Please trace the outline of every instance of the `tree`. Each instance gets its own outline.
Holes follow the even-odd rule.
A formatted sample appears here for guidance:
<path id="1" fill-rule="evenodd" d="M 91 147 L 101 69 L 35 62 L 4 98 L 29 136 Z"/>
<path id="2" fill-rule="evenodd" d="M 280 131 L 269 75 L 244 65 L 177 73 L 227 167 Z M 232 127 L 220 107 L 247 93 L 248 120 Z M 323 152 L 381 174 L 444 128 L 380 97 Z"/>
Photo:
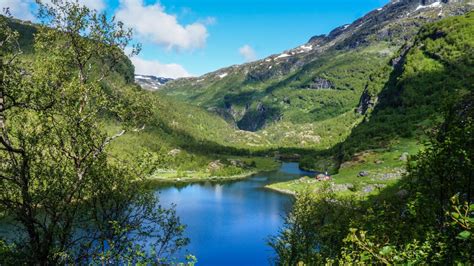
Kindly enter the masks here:
<path id="1" fill-rule="evenodd" d="M 343 245 L 342 241 L 349 231 L 348 226 L 351 217 L 356 213 L 357 207 L 353 199 L 347 199 L 337 198 L 330 185 L 326 185 L 316 193 L 310 190 L 306 190 L 296 195 L 296 199 L 291 211 L 285 218 L 285 223 L 282 229 L 278 235 L 271 238 L 269 244 L 275 251 L 277 255 L 276 262 L 277 265 L 297 265 L 302 262 L 305 265 L 319 265 L 323 264 L 326 258 L 330 258 L 337 257 L 339 248 Z"/>
<path id="2" fill-rule="evenodd" d="M 1 57 L 0 68 L 1 125 L 0 144 L 0 209 L 8 216 L 13 218 L 19 229 L 18 237 L 7 242 L 14 242 L 13 253 L 20 262 L 31 264 L 84 263 L 99 261 L 110 263 L 133 262 L 163 262 L 189 242 L 183 235 L 184 227 L 180 222 L 173 209 L 165 209 L 159 206 L 155 196 L 141 185 L 142 172 L 109 156 L 106 150 L 109 144 L 132 128 L 144 128 L 149 112 L 139 93 L 131 88 L 121 88 L 108 77 L 117 75 L 117 69 L 126 58 L 122 52 L 130 43 L 133 34 L 123 24 L 71 1 L 53 0 L 51 6 L 38 2 L 40 8 L 39 17 L 43 22 L 35 38 L 35 58 L 26 64 L 16 58 L 21 51 L 16 44 L 17 33 L 8 28 L 5 18 L 1 21 L 0 34 L 3 40 L 0 44 Z M 121 121 L 125 128 L 115 134 L 107 134 L 99 124 L 106 115 Z M 140 48 L 135 45 L 132 54 L 136 54 Z"/>
<path id="3" fill-rule="evenodd" d="M 278 236 L 271 238 L 269 244 L 276 252 L 278 257 L 276 261 L 278 265 L 297 265 L 301 262 L 312 265 L 321 260 L 317 253 L 318 245 L 318 238 L 315 230 L 320 224 L 317 214 L 317 206 L 315 205 L 316 199 L 312 192 L 308 191 L 304 191 L 303 193 L 298 194 L 292 210 L 285 219 L 285 225 Z"/>
<path id="4" fill-rule="evenodd" d="M 285 226 L 279 235 L 272 239 L 271 246 L 276 250 L 278 265 L 295 265 L 300 262 L 306 265 L 335 264 L 345 265 L 350 264 L 381 264 L 388 265 L 397 264 L 410 265 L 414 264 L 469 265 L 474 261 L 472 250 L 474 246 L 473 227 L 474 206 L 473 202 L 474 188 L 472 177 L 474 170 L 474 95 L 471 91 L 457 103 L 449 107 L 442 124 L 434 130 L 430 140 L 421 151 L 408 162 L 408 172 L 396 185 L 386 188 L 377 195 L 355 201 L 339 196 L 335 198 L 330 194 L 320 193 L 313 195 L 308 192 L 298 195 L 292 212 L 287 216 Z"/>

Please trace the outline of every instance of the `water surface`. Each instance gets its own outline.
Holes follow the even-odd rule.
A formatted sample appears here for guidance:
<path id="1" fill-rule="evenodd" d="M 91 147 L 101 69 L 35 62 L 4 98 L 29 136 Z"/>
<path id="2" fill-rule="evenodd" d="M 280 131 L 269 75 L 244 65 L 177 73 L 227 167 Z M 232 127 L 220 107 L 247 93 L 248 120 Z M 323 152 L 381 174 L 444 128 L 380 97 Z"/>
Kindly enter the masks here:
<path id="1" fill-rule="evenodd" d="M 311 173 L 299 170 L 297 163 L 283 163 L 280 169 L 276 171 L 261 173 L 241 181 L 217 184 L 213 183 L 191 184 L 181 188 L 176 187 L 160 188 L 157 192 L 163 205 L 168 206 L 173 203 L 177 205 L 177 212 L 183 223 L 187 225 L 187 236 L 191 239 L 191 243 L 187 248 L 188 252 L 196 256 L 198 260 L 197 265 L 269 265 L 269 259 L 275 255 L 267 243 L 268 237 L 277 233 L 283 222 L 283 215 L 290 209 L 292 200 L 290 196 L 265 189 L 264 186 L 271 183 L 293 179 Z"/>

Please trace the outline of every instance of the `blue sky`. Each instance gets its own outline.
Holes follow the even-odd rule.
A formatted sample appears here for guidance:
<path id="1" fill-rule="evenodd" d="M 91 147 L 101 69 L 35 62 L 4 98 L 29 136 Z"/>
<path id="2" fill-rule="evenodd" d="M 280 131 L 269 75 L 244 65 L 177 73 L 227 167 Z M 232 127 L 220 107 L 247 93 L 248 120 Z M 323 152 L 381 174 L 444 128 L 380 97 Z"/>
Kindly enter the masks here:
<path id="1" fill-rule="evenodd" d="M 386 4 L 390 0 L 159 0 L 78 0 L 84 4 L 116 16 L 136 31 L 136 40 L 142 43 L 143 47 L 142 53 L 133 60 L 139 73 L 174 77 L 192 75 L 200 75 L 227 66 L 265 57 L 304 44 L 311 36 L 327 33 L 335 27 L 349 23 L 370 11 Z M 33 0 L 0 0 L 0 7 L 11 5 L 13 15 L 22 18 L 30 18 L 24 7 L 27 5 L 31 8 Z"/>

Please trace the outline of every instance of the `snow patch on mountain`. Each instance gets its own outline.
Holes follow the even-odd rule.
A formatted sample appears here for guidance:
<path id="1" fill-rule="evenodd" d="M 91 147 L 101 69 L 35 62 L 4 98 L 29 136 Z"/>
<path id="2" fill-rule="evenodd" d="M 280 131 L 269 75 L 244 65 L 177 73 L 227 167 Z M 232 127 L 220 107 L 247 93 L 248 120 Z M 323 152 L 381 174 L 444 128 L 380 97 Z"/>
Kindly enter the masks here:
<path id="1" fill-rule="evenodd" d="M 416 9 L 416 11 L 421 10 L 419 9 L 430 8 L 436 8 L 441 7 L 441 2 L 435 2 L 429 5 L 419 5 Z"/>
<path id="2" fill-rule="evenodd" d="M 291 56 L 290 55 L 286 53 L 282 53 L 284 54 L 281 54 L 275 58 L 278 59 L 287 57 Z"/>
<path id="3" fill-rule="evenodd" d="M 150 75 L 144 75 L 136 74 L 135 77 L 135 82 L 139 85 L 144 89 L 148 89 L 155 90 L 159 89 L 162 86 L 173 79 L 170 78 L 158 77 Z"/>
<path id="4" fill-rule="evenodd" d="M 219 75 L 219 79 L 220 77 L 221 79 L 227 76 L 228 75 L 227 71 L 226 73 L 223 73 Z"/>

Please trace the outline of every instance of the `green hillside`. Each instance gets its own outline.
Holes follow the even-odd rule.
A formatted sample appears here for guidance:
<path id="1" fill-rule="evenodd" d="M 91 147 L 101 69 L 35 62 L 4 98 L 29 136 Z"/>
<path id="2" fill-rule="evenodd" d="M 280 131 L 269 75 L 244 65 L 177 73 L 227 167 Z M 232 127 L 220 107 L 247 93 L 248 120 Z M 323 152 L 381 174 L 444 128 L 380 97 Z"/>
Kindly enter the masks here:
<path id="1" fill-rule="evenodd" d="M 474 68 L 474 11 L 465 15 L 446 19 L 423 27 L 408 49 L 403 50 L 399 63 L 392 69 L 389 80 L 378 95 L 378 104 L 359 126 L 354 129 L 346 141 L 324 155 L 333 157 L 340 165 L 339 173 L 333 176 L 333 182 L 321 182 L 308 178 L 270 186 L 285 192 L 297 192 L 297 199 L 293 209 L 280 233 L 270 240 L 270 244 L 278 254 L 277 264 L 292 265 L 298 263 L 309 265 L 469 265 L 473 262 L 473 201 L 474 189 L 472 177 L 473 168 Z"/>
<path id="2" fill-rule="evenodd" d="M 304 45 L 249 63 L 227 67 L 201 76 L 174 80 L 151 76 L 138 77 L 129 56 L 136 55 L 141 45 L 133 46 L 131 55 L 124 54 L 134 42 L 132 31 L 106 13 L 100 14 L 74 1 L 52 1 L 50 6 L 39 2 L 38 25 L 0 15 L 0 265 L 123 264 L 152 265 L 195 265 L 198 257 L 180 252 L 190 241 L 186 234 L 197 236 L 198 247 L 224 254 L 223 243 L 233 245 L 246 232 L 273 233 L 265 238 L 274 255 L 270 262 L 279 265 L 472 265 L 474 261 L 474 26 L 474 2 L 470 0 L 394 0 L 349 24 L 339 27 L 325 35 L 314 36 Z M 268 254 L 251 242 L 264 241 L 251 234 L 252 238 L 245 238 L 250 257 Z M 177 213 L 191 221 L 188 234 Z M 294 177 L 302 171 L 293 172 L 297 166 L 313 176 Z M 262 189 L 294 195 L 293 203 L 288 197 Z M 189 209 L 178 209 L 169 199 Z M 263 230 L 250 230 L 252 225 L 260 225 Z M 230 182 L 250 177 L 248 182 Z M 158 3 L 150 7 L 162 12 Z M 275 215 L 285 215 L 283 222 Z"/>
<path id="3" fill-rule="evenodd" d="M 426 140 L 429 132 L 442 121 L 447 110 L 473 92 L 474 86 L 474 78 L 472 70 L 474 66 L 474 26 L 474 11 L 464 16 L 449 18 L 423 27 L 406 52 L 402 54 L 400 63 L 391 69 L 390 78 L 379 93 L 370 92 L 373 96 L 378 98 L 376 107 L 364 117 L 364 121 L 354 128 L 346 140 L 332 149 L 305 157 L 302 161 L 305 167 L 314 169 L 329 168 L 338 173 L 333 176 L 335 184 L 361 194 L 365 188 L 382 187 L 395 182 L 402 176 L 408 156 L 416 154 Z M 286 183 L 272 185 L 277 189 L 291 191 L 304 189 L 309 181 L 304 179 Z M 311 187 L 321 185 L 311 181 Z"/>
<path id="4" fill-rule="evenodd" d="M 156 158 L 156 170 L 178 177 L 184 170 L 195 176 L 210 175 L 208 165 L 221 159 L 230 172 L 240 174 L 251 171 L 252 158 L 241 170 L 228 163 L 229 156 L 270 155 L 279 154 L 291 158 L 301 158 L 301 167 L 321 171 L 327 169 L 335 173 L 363 151 L 391 147 L 401 138 L 400 145 L 413 152 L 423 138 L 420 133 L 432 126 L 433 115 L 438 112 L 437 98 L 451 98 L 436 94 L 421 98 L 417 86 L 424 79 L 432 81 L 430 77 L 417 77 L 407 73 L 401 74 L 403 62 L 415 56 L 409 47 L 420 42 L 421 35 L 414 39 L 420 25 L 441 19 L 436 10 L 424 9 L 413 11 L 416 7 L 411 1 L 389 4 L 381 10 L 373 11 L 351 24 L 334 30 L 326 36 L 314 36 L 306 45 L 248 64 L 226 68 L 200 77 L 174 80 L 156 92 L 142 91 L 132 82 L 134 69 L 129 59 L 124 56 L 114 75 L 105 82 L 111 95 L 131 108 L 148 113 L 143 130 L 128 132 L 112 144 L 111 151 L 117 158 L 140 162 L 144 158 Z M 10 25 L 20 33 L 20 44 L 24 52 L 22 58 L 26 63 L 36 56 L 33 48 L 36 25 L 11 20 Z M 469 5 L 461 1 L 443 5 L 443 16 L 450 16 L 471 9 Z M 120 120 L 104 114 L 104 126 L 112 133 L 120 130 Z M 422 111 L 411 111 L 408 107 L 423 105 Z M 428 62 L 426 67 L 436 69 L 436 62 Z M 399 95 L 400 88 L 406 83 L 403 96 Z M 390 169 L 401 167 L 402 163 L 395 163 Z M 439 81 L 443 82 L 443 76 L 435 76 Z M 422 71 L 414 68 L 411 72 Z"/>
<path id="5" fill-rule="evenodd" d="M 143 90 L 137 85 L 133 83 L 134 68 L 129 59 L 123 54 L 114 73 L 103 82 L 110 96 L 133 112 L 143 112 L 142 121 L 128 121 L 126 113 L 122 118 L 105 112 L 103 116 L 103 125 L 111 135 L 121 131 L 124 124 L 138 124 L 143 125 L 142 129 L 131 130 L 113 142 L 109 149 L 114 158 L 138 164 L 145 160 L 153 160 L 155 170 L 164 176 L 172 178 L 192 177 L 203 178 L 214 175 L 221 176 L 239 176 L 254 172 L 257 168 L 261 170 L 274 168 L 276 164 L 269 160 L 248 157 L 250 152 L 246 147 L 245 139 L 246 133 L 239 133 L 223 119 L 217 115 L 197 107 L 177 101 L 167 96 Z M 35 60 L 36 54 L 34 48 L 34 35 L 38 29 L 37 25 L 10 19 L 9 26 L 19 33 L 19 44 L 22 50 L 21 59 L 26 66 Z M 220 159 L 219 171 L 210 171 L 207 165 Z M 236 157 L 238 162 L 233 164 L 228 159 L 235 161 Z M 162 177 L 158 173 L 155 177 Z M 238 156 L 248 156 L 243 158 Z"/>
<path id="6" fill-rule="evenodd" d="M 442 4 L 443 11 L 441 16 L 438 9 L 418 8 L 419 1 L 398 1 L 389 3 L 382 9 L 373 11 L 349 25 L 337 28 L 327 35 L 314 37 L 305 45 L 247 64 L 232 66 L 195 78 L 178 79 L 165 85 L 161 92 L 174 98 L 213 111 L 241 130 L 254 132 L 254 137 L 247 137 L 247 144 L 258 149 L 273 148 L 298 148 L 314 150 L 326 150 L 345 140 L 355 126 L 359 124 L 368 108 L 374 105 L 378 94 L 389 80 L 392 66 L 395 62 L 400 49 L 412 41 L 422 25 L 447 17 L 466 12 L 473 7 L 466 1 L 452 1 Z"/>
<path id="7" fill-rule="evenodd" d="M 191 104 L 196 104 L 220 114 L 232 124 L 243 130 L 253 132 L 260 141 L 250 140 L 249 144 L 260 148 L 277 147 L 309 148 L 326 149 L 343 140 L 362 116 L 354 112 L 358 104 L 367 82 L 366 77 L 372 75 L 386 64 L 392 54 L 387 45 L 377 44 L 376 46 L 366 47 L 348 51 L 332 51 L 324 54 L 305 66 L 300 70 L 276 79 L 272 79 L 262 82 L 245 82 L 233 79 L 243 77 L 225 77 L 226 81 L 211 83 L 203 92 L 190 87 L 176 88 L 171 84 L 161 92 Z M 331 87 L 319 89 L 311 88 L 317 79 L 326 80 L 331 83 Z"/>

